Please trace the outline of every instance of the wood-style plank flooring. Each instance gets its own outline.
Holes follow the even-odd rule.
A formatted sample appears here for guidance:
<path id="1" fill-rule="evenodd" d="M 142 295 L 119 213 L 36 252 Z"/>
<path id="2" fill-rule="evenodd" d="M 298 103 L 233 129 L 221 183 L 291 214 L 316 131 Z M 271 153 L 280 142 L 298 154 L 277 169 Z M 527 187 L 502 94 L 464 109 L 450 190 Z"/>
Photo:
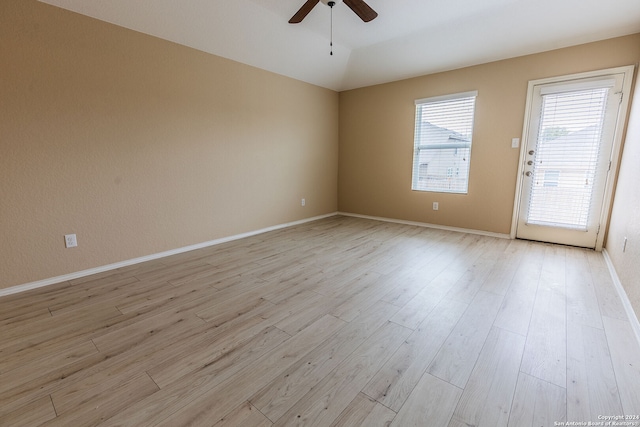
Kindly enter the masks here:
<path id="1" fill-rule="evenodd" d="M 599 416 L 640 415 L 640 349 L 600 253 L 575 248 L 488 237 L 338 216 L 6 297 L 0 299 L 0 426 L 344 426 L 552 426 L 565 421 L 598 421 Z"/>

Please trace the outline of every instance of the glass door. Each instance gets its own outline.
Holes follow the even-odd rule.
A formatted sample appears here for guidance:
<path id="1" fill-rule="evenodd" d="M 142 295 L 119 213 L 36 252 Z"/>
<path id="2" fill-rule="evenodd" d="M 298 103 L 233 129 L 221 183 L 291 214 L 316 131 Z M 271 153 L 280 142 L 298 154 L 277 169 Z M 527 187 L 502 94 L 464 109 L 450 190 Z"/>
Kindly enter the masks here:
<path id="1" fill-rule="evenodd" d="M 533 89 L 527 134 L 520 197 L 516 237 L 525 239 L 594 248 L 600 231 L 605 189 L 611 165 L 612 152 L 619 114 L 624 78 L 624 72 L 600 77 L 535 85 Z"/>

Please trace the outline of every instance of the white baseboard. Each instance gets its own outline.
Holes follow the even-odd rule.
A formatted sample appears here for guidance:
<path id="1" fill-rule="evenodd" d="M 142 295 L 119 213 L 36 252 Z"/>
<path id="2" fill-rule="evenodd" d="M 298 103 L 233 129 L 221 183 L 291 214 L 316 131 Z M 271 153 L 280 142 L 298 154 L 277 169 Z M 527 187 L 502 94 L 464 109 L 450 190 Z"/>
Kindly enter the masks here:
<path id="1" fill-rule="evenodd" d="M 472 234 L 507 239 L 511 239 L 510 234 L 504 234 L 471 229 L 460 228 L 420 222 L 408 221 L 389 218 L 364 215 L 344 212 L 338 212 L 339 215 L 354 217 L 373 220 L 402 224 L 430 228 L 438 229 L 457 232 Z"/>
<path id="2" fill-rule="evenodd" d="M 50 278 L 2 289 L 0 289 L 0 297 L 18 293 L 51 285 L 54 284 L 79 278 L 120 268 L 174 255 L 194 250 L 212 246 L 260 234 L 335 216 L 337 212 L 332 213 L 296 221 L 277 225 L 257 230 L 183 247 L 120 262 Z"/>
<path id="3" fill-rule="evenodd" d="M 626 313 L 639 345 L 640 345 L 640 322 L 637 317 L 626 292 L 621 282 L 606 248 L 602 252 L 606 263 L 613 281 L 614 285 L 621 300 Z"/>

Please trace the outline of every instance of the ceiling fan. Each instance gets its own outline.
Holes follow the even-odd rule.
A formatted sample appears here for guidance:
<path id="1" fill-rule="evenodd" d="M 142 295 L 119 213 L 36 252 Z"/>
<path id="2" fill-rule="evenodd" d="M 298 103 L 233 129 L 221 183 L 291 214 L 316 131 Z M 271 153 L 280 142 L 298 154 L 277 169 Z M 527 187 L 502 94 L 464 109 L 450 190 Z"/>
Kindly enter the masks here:
<path id="1" fill-rule="evenodd" d="M 362 0 L 343 0 L 345 4 L 365 22 L 368 22 L 376 18 L 378 15 L 371 7 Z M 299 23 L 303 20 L 320 1 L 324 4 L 330 6 L 331 8 L 341 1 L 314 0 L 307 0 L 288 22 L 292 24 Z"/>

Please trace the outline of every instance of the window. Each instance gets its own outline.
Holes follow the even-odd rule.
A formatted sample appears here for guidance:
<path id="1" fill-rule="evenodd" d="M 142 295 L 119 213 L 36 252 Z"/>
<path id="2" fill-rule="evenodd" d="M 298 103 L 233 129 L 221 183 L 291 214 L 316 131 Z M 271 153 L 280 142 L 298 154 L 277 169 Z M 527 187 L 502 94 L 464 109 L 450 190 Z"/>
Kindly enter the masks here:
<path id="1" fill-rule="evenodd" d="M 545 170 L 544 173 L 544 179 L 543 186 L 546 187 L 558 187 L 559 180 L 560 176 L 560 171 L 556 170 Z"/>
<path id="2" fill-rule="evenodd" d="M 575 85 L 575 90 L 571 90 L 571 86 L 563 85 L 544 87 L 540 89 L 541 103 L 540 120 L 534 157 L 533 178 L 530 185 L 529 202 L 527 224 L 561 227 L 587 231 L 594 195 L 594 188 L 599 164 L 605 121 L 611 89 L 615 83 L 611 78 Z M 604 159 L 608 161 L 608 154 Z"/>
<path id="3" fill-rule="evenodd" d="M 428 173 L 428 163 L 420 163 L 419 168 L 419 178 L 418 176 L 419 181 L 422 181 L 427 179 Z"/>
<path id="4" fill-rule="evenodd" d="M 412 189 L 420 191 L 459 193 L 467 194 L 468 188 L 469 168 L 470 160 L 475 102 L 477 91 L 464 93 L 416 100 L 416 111 Z"/>

